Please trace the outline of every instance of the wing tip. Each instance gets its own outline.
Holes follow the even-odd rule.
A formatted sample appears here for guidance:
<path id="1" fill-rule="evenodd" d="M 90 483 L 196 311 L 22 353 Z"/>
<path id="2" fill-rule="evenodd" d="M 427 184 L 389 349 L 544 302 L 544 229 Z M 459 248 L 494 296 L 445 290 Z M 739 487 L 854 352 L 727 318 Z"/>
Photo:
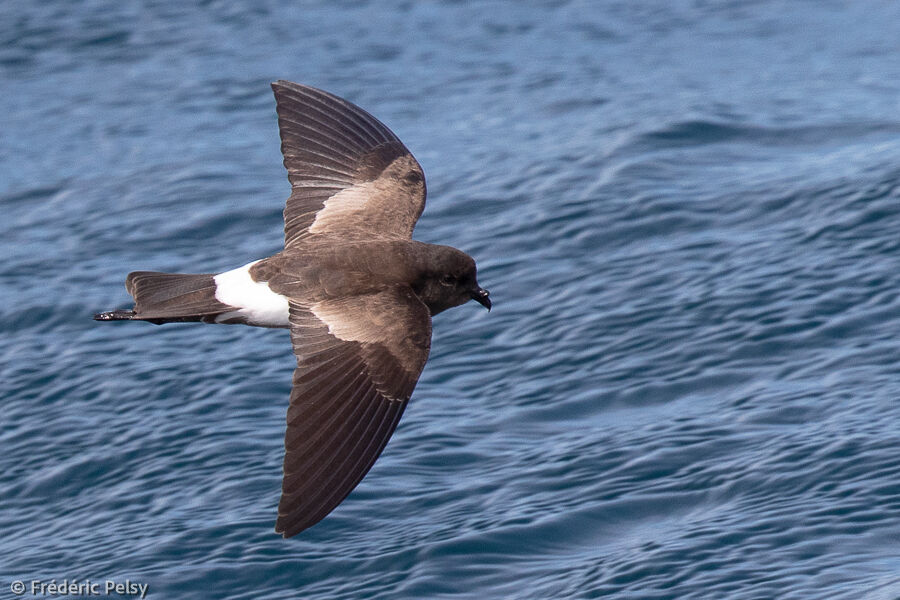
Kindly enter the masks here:
<path id="1" fill-rule="evenodd" d="M 289 515 L 279 515 L 276 521 L 275 528 L 275 532 L 281 535 L 284 540 L 295 536 L 317 523 L 318 521 L 310 523 L 302 521 L 291 523 L 287 523 Z"/>
<path id="2" fill-rule="evenodd" d="M 271 87 L 276 96 L 282 92 L 290 91 L 317 95 L 318 96 L 334 96 L 326 91 L 316 87 L 287 80 L 279 79 L 270 84 Z"/>
<path id="3" fill-rule="evenodd" d="M 280 534 L 283 539 L 288 539 L 300 532 L 290 532 L 276 523 L 275 529 L 275 533 Z"/>
<path id="4" fill-rule="evenodd" d="M 275 81 L 270 84 L 272 90 L 276 97 L 277 98 L 281 93 L 292 90 L 297 90 L 298 87 L 302 87 L 298 84 L 287 80 L 280 79 Z"/>
<path id="5" fill-rule="evenodd" d="M 280 534 L 285 540 L 295 534 L 288 533 L 287 529 L 284 525 L 281 515 L 279 515 L 274 528 L 275 533 Z"/>
<path id="6" fill-rule="evenodd" d="M 275 81 L 270 84 L 272 89 L 276 91 L 280 88 L 285 88 L 289 87 L 293 85 L 297 85 L 296 83 L 286 80 L 280 79 Z"/>

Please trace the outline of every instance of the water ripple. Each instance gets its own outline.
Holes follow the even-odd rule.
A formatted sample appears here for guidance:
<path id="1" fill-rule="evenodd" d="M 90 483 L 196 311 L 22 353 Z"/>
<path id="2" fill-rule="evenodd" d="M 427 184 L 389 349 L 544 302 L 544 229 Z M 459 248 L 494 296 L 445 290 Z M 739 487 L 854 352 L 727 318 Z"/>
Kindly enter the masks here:
<path id="1" fill-rule="evenodd" d="M 900 18 L 897 8 L 781 6 L 776 14 L 751 4 L 543 2 L 525 6 L 455 3 L 114 3 L 94 0 L 81 3 L 8 3 L 0 7 L 0 70 L 7 81 L 0 161 L 0 283 L 0 396 L 4 401 L 0 445 L 0 580 L 127 579 L 149 583 L 151 598 L 687 598 L 900 598 L 900 482 L 898 381 L 900 358 L 900 150 L 895 81 L 900 77 L 896 37 L 882 25 Z M 224 327 L 95 325 L 91 313 L 130 304 L 121 279 L 132 269 L 212 272 L 269 255 L 282 244 L 281 208 L 289 188 L 281 166 L 269 80 L 289 78 L 330 89 L 364 105 L 399 134 L 429 174 L 429 203 L 415 235 L 470 251 L 495 302 L 491 314 L 466 306 L 435 318 L 433 353 L 397 433 L 363 484 L 324 522 L 288 542 L 273 534 L 292 359 L 287 332 Z"/>

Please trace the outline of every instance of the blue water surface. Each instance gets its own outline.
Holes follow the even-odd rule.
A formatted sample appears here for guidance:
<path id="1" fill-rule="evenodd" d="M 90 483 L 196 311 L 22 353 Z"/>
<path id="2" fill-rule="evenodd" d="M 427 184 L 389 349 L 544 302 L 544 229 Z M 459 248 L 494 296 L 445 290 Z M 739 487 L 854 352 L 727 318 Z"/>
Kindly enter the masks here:
<path id="1" fill-rule="evenodd" d="M 148 583 L 150 599 L 696 598 L 897 599 L 900 588 L 900 7 L 894 2 L 597 1 L 481 2 L 78 1 L 0 2 L 0 491 L 0 598 L 14 580 L 127 580 Z M 363 483 L 324 521 L 290 541 L 273 533 L 280 483 L 284 422 L 294 361 L 287 332 L 225 326 L 94 323 L 93 312 L 131 305 L 122 283 L 131 269 L 219 272 L 271 254 L 282 246 L 281 209 L 290 189 L 282 166 L 270 81 L 284 78 L 325 88 L 365 107 L 391 127 L 424 165 L 430 197 L 415 237 L 456 246 L 474 255 L 495 304 L 490 315 L 474 303 L 437 316 L 431 357 L 397 433 Z"/>

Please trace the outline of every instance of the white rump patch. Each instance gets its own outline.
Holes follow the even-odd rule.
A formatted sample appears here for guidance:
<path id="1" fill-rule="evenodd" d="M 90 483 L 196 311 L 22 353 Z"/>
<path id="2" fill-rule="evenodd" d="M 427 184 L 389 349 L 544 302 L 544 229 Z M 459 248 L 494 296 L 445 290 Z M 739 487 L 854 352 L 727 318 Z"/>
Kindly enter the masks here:
<path id="1" fill-rule="evenodd" d="M 287 297 L 273 292 L 266 282 L 253 280 L 249 272 L 250 268 L 259 261 L 255 261 L 241 267 L 215 276 L 216 290 L 215 296 L 218 301 L 240 309 L 217 316 L 215 322 L 224 322 L 236 319 L 244 320 L 251 325 L 266 327 L 289 327 L 289 305 Z"/>

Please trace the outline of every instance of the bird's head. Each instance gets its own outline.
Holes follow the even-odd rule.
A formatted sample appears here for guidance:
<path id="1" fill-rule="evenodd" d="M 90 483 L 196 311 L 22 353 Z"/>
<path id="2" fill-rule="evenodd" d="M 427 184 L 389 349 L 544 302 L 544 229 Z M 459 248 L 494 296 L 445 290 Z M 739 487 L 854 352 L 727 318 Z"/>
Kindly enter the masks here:
<path id="1" fill-rule="evenodd" d="M 470 300 L 475 300 L 490 311 L 491 305 L 489 292 L 478 285 L 476 262 L 465 253 L 454 248 L 446 246 L 432 246 L 433 251 L 428 261 L 411 286 L 419 298 L 428 306 L 430 313 L 434 315 L 447 309 L 464 304 Z"/>

